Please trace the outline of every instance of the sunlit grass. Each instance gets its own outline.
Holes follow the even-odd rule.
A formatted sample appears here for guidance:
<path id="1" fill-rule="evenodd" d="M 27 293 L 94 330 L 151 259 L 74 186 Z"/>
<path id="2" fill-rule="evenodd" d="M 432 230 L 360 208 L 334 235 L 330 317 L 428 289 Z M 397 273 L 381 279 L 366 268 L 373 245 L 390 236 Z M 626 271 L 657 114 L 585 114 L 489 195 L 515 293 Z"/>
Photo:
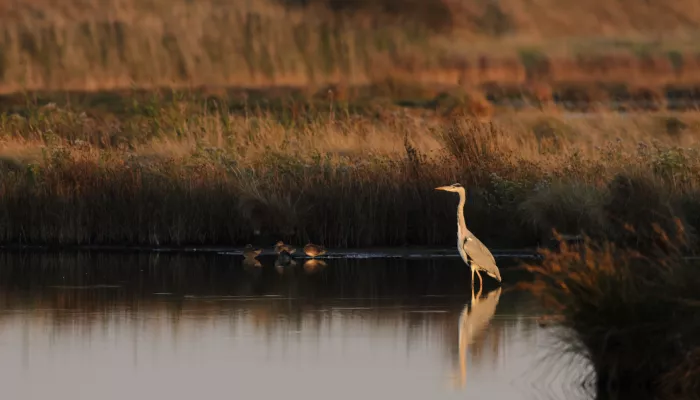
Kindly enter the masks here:
<path id="1" fill-rule="evenodd" d="M 6 0 L 0 7 L 0 93 L 28 90 L 99 90 L 166 87 L 184 88 L 203 85 L 218 90 L 222 87 L 298 87 L 319 89 L 327 85 L 381 85 L 387 80 L 425 84 L 431 87 L 460 85 L 502 97 L 518 97 L 523 90 L 551 100 L 551 90 L 560 98 L 596 100 L 625 97 L 641 100 L 657 97 L 668 87 L 679 84 L 686 95 L 693 93 L 698 82 L 697 33 L 700 11 L 691 0 L 679 0 L 670 5 L 661 0 L 650 1 L 640 8 L 630 0 L 614 2 L 592 1 L 583 6 L 545 1 L 509 4 L 438 0 L 422 1 L 316 1 L 262 0 L 258 1 L 214 0 L 187 1 L 183 0 Z"/>

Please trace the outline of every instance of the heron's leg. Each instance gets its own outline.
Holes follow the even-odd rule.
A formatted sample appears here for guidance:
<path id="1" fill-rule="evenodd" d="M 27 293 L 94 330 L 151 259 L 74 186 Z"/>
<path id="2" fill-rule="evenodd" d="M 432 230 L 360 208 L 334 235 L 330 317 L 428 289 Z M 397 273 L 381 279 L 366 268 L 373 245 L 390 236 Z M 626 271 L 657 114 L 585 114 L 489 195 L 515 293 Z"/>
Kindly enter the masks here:
<path id="1" fill-rule="evenodd" d="M 472 287 L 473 287 L 475 283 L 474 278 L 475 269 L 472 266 L 471 268 L 471 279 Z"/>
<path id="2" fill-rule="evenodd" d="M 478 275 L 479 279 L 479 290 L 477 296 L 478 298 L 482 298 L 480 297 L 483 290 L 483 280 L 481 275 L 479 271 L 477 269 L 476 274 Z"/>

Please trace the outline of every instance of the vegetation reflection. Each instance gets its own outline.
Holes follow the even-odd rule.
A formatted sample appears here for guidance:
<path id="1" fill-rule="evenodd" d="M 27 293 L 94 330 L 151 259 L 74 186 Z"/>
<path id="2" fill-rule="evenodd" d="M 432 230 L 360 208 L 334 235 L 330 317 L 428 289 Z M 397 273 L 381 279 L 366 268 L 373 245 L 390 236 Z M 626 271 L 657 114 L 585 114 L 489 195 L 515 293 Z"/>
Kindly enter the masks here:
<path id="1" fill-rule="evenodd" d="M 552 323 L 562 328 L 562 339 L 571 353 L 586 356 L 595 371 L 595 390 L 597 399 L 620 398 L 694 398 L 700 391 L 700 273 L 696 263 L 684 257 L 682 242 L 671 241 L 666 233 L 657 226 L 657 239 L 642 251 L 617 247 L 609 243 L 597 244 L 588 240 L 579 248 L 572 248 L 564 244 L 558 252 L 543 251 L 544 261 L 541 265 L 528 265 L 527 269 L 535 274 L 535 281 L 524 286 L 537 295 L 553 314 Z M 684 236 L 676 233 L 675 238 Z"/>

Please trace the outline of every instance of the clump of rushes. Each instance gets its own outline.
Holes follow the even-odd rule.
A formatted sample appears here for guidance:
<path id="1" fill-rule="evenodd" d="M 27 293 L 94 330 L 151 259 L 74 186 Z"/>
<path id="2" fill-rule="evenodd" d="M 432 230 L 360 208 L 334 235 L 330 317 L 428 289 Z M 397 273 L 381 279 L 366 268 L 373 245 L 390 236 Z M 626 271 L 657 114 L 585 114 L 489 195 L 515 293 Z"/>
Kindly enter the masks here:
<path id="1" fill-rule="evenodd" d="M 653 255 L 645 255 L 633 250 L 619 248 L 612 244 L 593 245 L 589 240 L 575 248 L 564 243 L 557 252 L 543 250 L 544 261 L 539 265 L 526 264 L 525 268 L 534 274 L 534 281 L 520 285 L 535 294 L 553 314 L 562 333 L 561 340 L 573 354 L 585 356 L 590 362 L 596 377 L 598 398 L 622 397 L 635 393 L 643 393 L 647 399 L 662 394 L 671 398 L 689 398 L 699 393 L 700 387 L 700 313 L 700 271 L 694 263 L 683 258 L 679 246 L 669 240 L 667 235 L 657 224 L 656 229 L 658 242 L 664 245 L 654 247 Z"/>

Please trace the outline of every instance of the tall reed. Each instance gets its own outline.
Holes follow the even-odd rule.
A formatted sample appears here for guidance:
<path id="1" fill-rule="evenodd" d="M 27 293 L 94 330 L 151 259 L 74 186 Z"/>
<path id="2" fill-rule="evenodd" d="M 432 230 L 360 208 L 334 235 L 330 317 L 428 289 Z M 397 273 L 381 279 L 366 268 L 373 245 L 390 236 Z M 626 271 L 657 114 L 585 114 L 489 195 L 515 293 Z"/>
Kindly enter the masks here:
<path id="1" fill-rule="evenodd" d="M 699 225 L 697 194 L 700 158 L 692 146 L 692 128 L 673 135 L 650 133 L 649 128 L 660 126 L 660 117 L 642 116 L 632 119 L 611 115 L 600 121 L 564 120 L 554 115 L 504 116 L 487 123 L 463 117 L 438 118 L 392 107 L 355 110 L 338 102 L 320 108 L 295 101 L 272 109 L 240 107 L 220 101 L 154 98 L 107 109 L 74 105 L 26 105 L 0 118 L 0 239 L 3 243 L 46 244 L 123 244 L 128 245 L 241 244 L 254 240 L 319 241 L 329 246 L 453 245 L 455 200 L 434 194 L 434 187 L 459 181 L 469 188 L 468 224 L 490 247 L 534 246 L 547 240 L 553 228 L 639 247 L 649 242 L 651 222 L 667 227 L 674 215 L 682 218 L 691 242 Z M 619 218 L 626 218 L 635 234 L 617 228 Z M 608 141 L 611 135 L 623 136 L 619 141 Z M 252 236 L 259 229 L 264 237 Z"/>

